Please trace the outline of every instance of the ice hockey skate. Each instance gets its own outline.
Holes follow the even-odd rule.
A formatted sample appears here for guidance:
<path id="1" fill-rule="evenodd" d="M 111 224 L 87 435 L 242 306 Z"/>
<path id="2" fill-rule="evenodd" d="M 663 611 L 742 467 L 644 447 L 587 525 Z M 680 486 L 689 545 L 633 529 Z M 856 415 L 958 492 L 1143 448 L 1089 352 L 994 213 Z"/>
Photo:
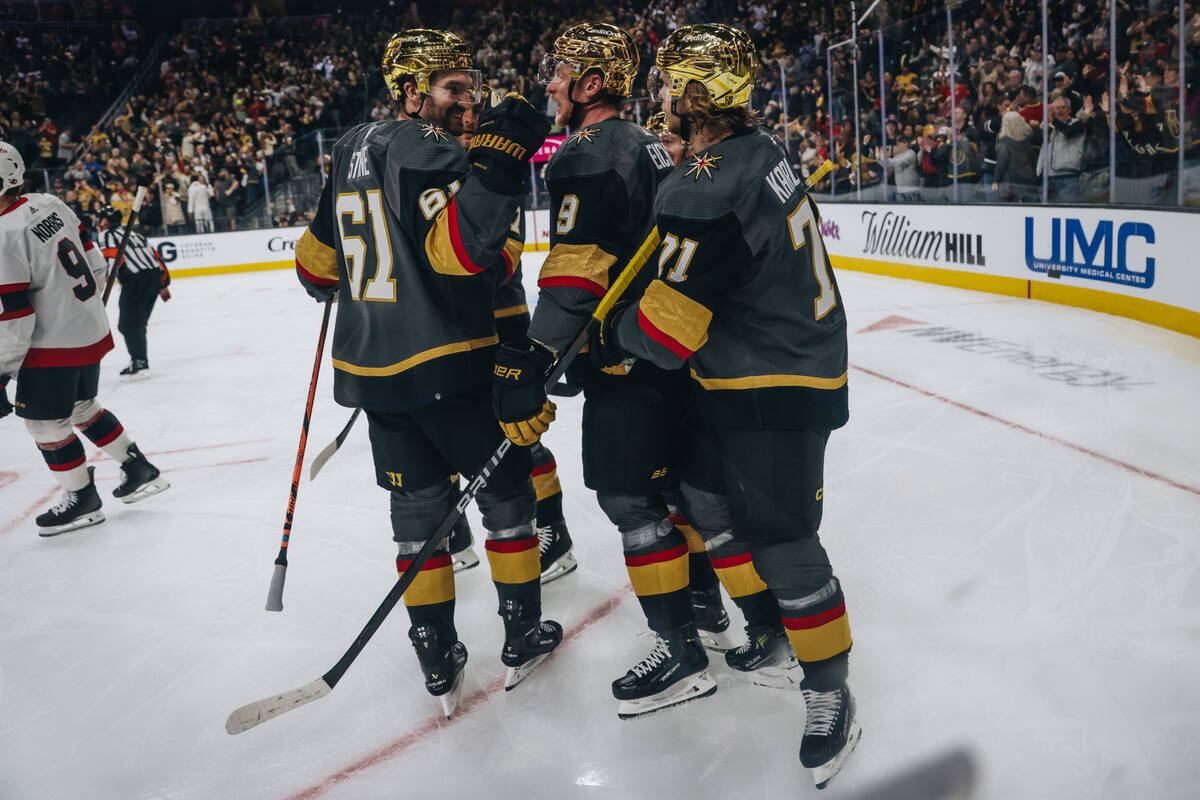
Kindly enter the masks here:
<path id="1" fill-rule="evenodd" d="M 119 375 L 128 380 L 141 380 L 148 377 L 148 362 L 144 360 L 134 359 L 128 366 L 120 371 Z"/>
<path id="2" fill-rule="evenodd" d="M 847 685 L 843 684 L 839 689 L 829 692 L 819 692 L 808 689 L 802 690 L 806 705 L 806 721 L 800 751 L 801 764 L 811 771 L 817 789 L 824 789 L 839 772 L 861 737 L 861 728 L 856 720 L 854 699 Z"/>
<path id="3" fill-rule="evenodd" d="M 540 582 L 544 585 L 568 574 L 576 569 L 578 565 L 573 553 L 573 545 L 564 520 L 559 520 L 548 525 L 537 528 L 541 566 Z"/>
<path id="4" fill-rule="evenodd" d="M 84 487 L 75 491 L 65 491 L 58 503 L 36 518 L 39 536 L 47 537 L 98 524 L 104 521 L 105 517 L 101 509 L 102 504 L 94 483 L 94 467 L 87 467 L 89 483 Z"/>
<path id="5" fill-rule="evenodd" d="M 727 632 L 729 628 L 729 617 L 723 606 L 719 585 L 714 585 L 710 590 L 692 589 L 690 595 L 693 614 L 701 643 L 706 649 L 723 653 L 731 649 L 734 645 Z"/>
<path id="6" fill-rule="evenodd" d="M 803 677 L 803 672 L 788 639 L 782 629 L 762 626 L 746 626 L 748 640 L 744 644 L 725 653 L 725 659 L 728 666 L 742 674 L 754 684 L 771 688 L 798 690 Z"/>
<path id="7" fill-rule="evenodd" d="M 685 629 L 666 636 L 659 636 L 651 652 L 643 659 L 632 666 L 625 676 L 614 681 L 612 687 L 614 697 L 619 700 L 618 717 L 622 719 L 632 719 L 716 693 L 717 685 L 707 671 L 708 657 L 694 630 Z"/>
<path id="8" fill-rule="evenodd" d="M 128 460 L 121 465 L 122 481 L 113 492 L 113 496 L 128 504 L 137 502 L 168 489 L 170 484 L 139 450 L 136 444 L 131 444 L 127 450 Z"/>
<path id="9" fill-rule="evenodd" d="M 527 615 L 522 604 L 514 600 L 507 600 L 502 603 L 500 612 L 504 623 L 505 641 L 501 655 L 502 662 L 508 668 L 505 679 L 505 690 L 510 691 L 523 681 L 533 670 L 537 668 L 562 640 L 563 631 L 559 623 L 549 620 L 541 621 L 537 615 Z"/>
<path id="10" fill-rule="evenodd" d="M 428 625 L 418 625 L 410 628 L 409 635 L 425 676 L 425 685 L 430 694 L 438 698 L 446 718 L 451 718 L 457 708 L 462 691 L 463 675 L 468 655 L 465 646 L 460 642 L 454 642 L 448 646 L 444 645 L 436 629 Z"/>

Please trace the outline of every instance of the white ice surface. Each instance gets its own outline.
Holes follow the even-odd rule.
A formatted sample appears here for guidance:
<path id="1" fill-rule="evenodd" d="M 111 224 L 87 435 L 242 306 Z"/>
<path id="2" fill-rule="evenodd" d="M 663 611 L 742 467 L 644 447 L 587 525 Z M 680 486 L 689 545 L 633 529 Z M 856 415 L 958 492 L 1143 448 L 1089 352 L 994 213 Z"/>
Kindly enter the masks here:
<path id="1" fill-rule="evenodd" d="M 470 653 L 463 708 L 448 724 L 424 689 L 399 608 L 331 695 L 234 738 L 222 726 L 235 706 L 312 682 L 337 661 L 395 579 L 386 494 L 374 485 L 365 425 L 361 423 L 315 483 L 301 484 L 282 614 L 262 610 L 282 525 L 320 314 L 286 271 L 183 280 L 151 320 L 151 378 L 134 384 L 118 381 L 123 350 L 105 359 L 100 397 L 174 484 L 169 492 L 130 507 L 111 499 L 118 467 L 89 446 L 109 521 L 50 540 L 36 537 L 32 519 L 57 497 L 56 485 L 18 419 L 0 421 L 0 799 L 49 798 L 779 798 L 817 795 L 796 756 L 803 719 L 800 696 L 739 683 L 717 658 L 717 695 L 643 720 L 619 722 L 608 684 L 651 646 L 623 567 L 618 538 L 582 485 L 578 455 L 580 399 L 563 400 L 548 442 L 556 454 L 580 569 L 546 589 L 544 607 L 569 633 L 561 650 L 515 692 L 501 691 L 500 626 L 486 565 L 458 577 L 458 626 Z M 824 797 L 844 797 L 916 760 L 960 743 L 972 749 L 983 767 L 979 798 L 1200 798 L 1200 422 L 1200 341 L 1151 327 L 1081 310 L 846 272 L 839 274 L 851 329 L 851 422 L 830 439 L 822 537 L 845 588 L 855 639 L 851 674 L 864 732 L 858 751 Z M 327 356 L 310 432 L 310 458 L 340 429 L 350 412 L 333 405 Z M 958 345 L 913 334 L 937 325 L 981 337 Z M 1075 363 L 1070 384 L 1049 359 Z M 915 322 L 861 332 L 893 316 Z"/>

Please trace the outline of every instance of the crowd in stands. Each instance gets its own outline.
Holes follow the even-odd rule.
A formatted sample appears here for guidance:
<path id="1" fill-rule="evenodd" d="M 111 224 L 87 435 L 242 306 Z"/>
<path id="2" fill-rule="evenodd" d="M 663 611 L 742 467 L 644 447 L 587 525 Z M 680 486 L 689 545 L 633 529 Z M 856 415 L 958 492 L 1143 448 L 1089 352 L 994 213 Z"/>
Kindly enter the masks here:
<path id="1" fill-rule="evenodd" d="M 335 131 L 366 119 L 389 119 L 395 110 L 379 79 L 378 62 L 387 36 L 413 24 L 451 28 L 475 47 L 475 62 L 492 86 L 522 93 L 552 118 L 556 109 L 536 79 L 538 61 L 564 27 L 583 20 L 612 22 L 631 32 L 641 52 L 641 73 L 622 115 L 641 122 L 654 110 L 643 86 L 658 46 L 676 27 L 701 21 L 727 21 L 748 31 L 760 49 L 761 68 L 751 103 L 784 143 L 803 177 L 828 157 L 838 166 L 818 191 L 882 193 L 886 158 L 889 195 L 901 199 L 1039 201 L 1044 174 L 1054 202 L 1108 199 L 1109 127 L 1115 118 L 1118 178 L 1151 179 L 1144 202 L 1172 202 L 1181 118 L 1189 161 L 1199 156 L 1200 93 L 1190 89 L 1180 110 L 1179 81 L 1200 82 L 1200 10 L 1188 5 L 1182 31 L 1189 69 L 1180 76 L 1178 4 L 1157 1 L 1117 4 L 1117 97 L 1109 98 L 1108 3 L 1050 0 L 1047 93 L 1043 92 L 1040 0 L 967 2 L 954 10 L 954 49 L 950 50 L 942 0 L 883 0 L 860 27 L 857 85 L 852 76 L 851 46 L 834 47 L 831 100 L 825 48 L 851 38 L 850 5 L 804 0 L 627 0 L 604 7 L 582 0 L 422 3 L 263 20 L 253 16 L 220 22 L 190 21 L 170 32 L 154 64 L 139 62 L 151 38 L 130 22 L 95 23 L 92 27 L 0 26 L 0 47 L 15 56 L 16 69 L 0 73 L 0 134 L 35 154 L 34 167 L 57 168 L 45 181 L 87 216 L 105 204 L 128 208 L 137 184 L 152 189 L 142 219 L 166 231 L 226 229 L 245 224 L 303 223 L 320 187 L 316 130 Z M 106 102 L 141 69 L 138 89 L 103 127 L 92 126 Z M 320 11 L 321 2 L 288 3 L 289 11 Z M 881 81 L 877 32 L 884 38 Z M 86 131 L 79 128 L 79 115 L 90 116 Z"/>

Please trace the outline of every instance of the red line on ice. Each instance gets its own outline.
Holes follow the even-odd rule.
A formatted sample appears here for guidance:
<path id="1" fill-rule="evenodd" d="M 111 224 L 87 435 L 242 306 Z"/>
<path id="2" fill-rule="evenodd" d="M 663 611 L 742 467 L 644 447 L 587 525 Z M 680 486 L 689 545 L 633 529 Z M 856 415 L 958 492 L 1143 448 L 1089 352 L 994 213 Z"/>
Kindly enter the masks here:
<path id="1" fill-rule="evenodd" d="M 384 762 L 400 754 L 429 734 L 439 729 L 456 724 L 464 717 L 484 705 L 497 695 L 503 693 L 504 677 L 500 677 L 462 699 L 454 717 L 448 721 L 440 714 L 429 717 L 408 733 L 383 746 L 298 793 L 289 796 L 287 800 L 313 800 L 342 782 L 369 768 Z M 591 626 L 611 614 L 632 590 L 628 585 L 591 610 L 577 626 L 565 634 L 560 649 L 579 636 Z"/>
<path id="2" fill-rule="evenodd" d="M 1200 496 L 1200 489 L 1144 469 L 1054 436 L 1002 418 L 988 412 L 860 366 L 851 364 L 855 369 L 885 381 L 902 387 L 984 418 L 1060 445 L 1142 476 L 1153 479 L 1179 489 L 1195 494 Z"/>

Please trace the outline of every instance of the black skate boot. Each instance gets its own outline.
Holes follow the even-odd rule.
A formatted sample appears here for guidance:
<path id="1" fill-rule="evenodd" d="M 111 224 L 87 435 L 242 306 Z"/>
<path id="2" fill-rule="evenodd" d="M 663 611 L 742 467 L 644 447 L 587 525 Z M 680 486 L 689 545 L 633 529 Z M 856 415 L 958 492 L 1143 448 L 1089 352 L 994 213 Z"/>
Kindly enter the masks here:
<path id="1" fill-rule="evenodd" d="M 725 653 L 725 659 L 728 666 L 740 672 L 747 673 L 747 677 L 755 684 L 772 688 L 798 689 L 803 678 L 803 673 L 788 639 L 781 627 L 747 626 L 748 641 L 740 646 Z"/>
<path id="2" fill-rule="evenodd" d="M 459 519 L 450 533 L 448 539 L 448 546 L 450 551 L 453 571 L 456 573 L 473 568 L 480 563 L 480 559 L 473 549 L 473 536 L 467 518 L 464 513 Z"/>
<path id="3" fill-rule="evenodd" d="M 171 485 L 160 474 L 158 469 L 152 465 L 140 451 L 135 443 L 127 448 L 128 459 L 121 465 L 122 483 L 113 491 L 113 495 L 125 503 L 134 503 L 165 490 Z"/>
<path id="4" fill-rule="evenodd" d="M 446 717 L 451 718 L 457 707 L 462 690 L 463 674 L 468 655 L 465 646 L 457 641 L 447 646 L 442 642 L 442 638 L 434 627 L 429 625 L 419 625 L 410 627 L 409 635 L 425 677 L 425 685 L 430 694 L 439 698 Z"/>
<path id="5" fill-rule="evenodd" d="M 119 374 L 126 377 L 147 377 L 148 365 L 147 360 L 133 359 L 128 367 L 121 370 Z"/>
<path id="6" fill-rule="evenodd" d="M 802 690 L 806 705 L 806 722 L 799 755 L 802 765 L 811 770 L 816 788 L 824 789 L 841 769 L 846 759 L 853 751 L 861 735 L 861 729 L 855 717 L 855 701 L 847 685 L 843 684 L 839 689 L 829 692 L 820 692 L 807 689 Z"/>
<path id="7" fill-rule="evenodd" d="M 723 606 L 719 585 L 714 585 L 709 589 L 690 589 L 690 596 L 693 615 L 701 643 L 707 649 L 723 653 L 729 650 L 732 645 L 723 634 L 729 627 L 729 617 Z"/>
<path id="8" fill-rule="evenodd" d="M 94 483 L 94 467 L 87 467 L 89 484 L 77 491 L 65 491 L 58 504 L 36 518 L 39 536 L 46 537 L 54 536 L 68 531 L 98 524 L 104 521 L 105 517 L 101 509 L 102 504 Z"/>
<path id="9" fill-rule="evenodd" d="M 502 602 L 500 612 L 505 627 L 505 641 L 501 655 L 502 662 L 508 668 L 505 681 L 505 690 L 510 691 L 526 678 L 561 642 L 563 633 L 561 624 L 549 620 L 541 621 L 538 615 L 526 615 L 524 604 L 510 599 Z"/>
<path id="10" fill-rule="evenodd" d="M 689 626 L 664 636 L 660 635 L 652 651 L 641 661 L 636 664 L 622 677 L 612 683 L 613 696 L 619 700 L 618 718 L 631 719 L 715 693 L 717 685 L 707 671 L 708 657 L 694 628 Z"/>
<path id="11" fill-rule="evenodd" d="M 577 569 L 577 562 L 573 554 L 573 544 L 564 520 L 559 520 L 537 528 L 541 566 L 540 583 L 547 584 Z"/>

